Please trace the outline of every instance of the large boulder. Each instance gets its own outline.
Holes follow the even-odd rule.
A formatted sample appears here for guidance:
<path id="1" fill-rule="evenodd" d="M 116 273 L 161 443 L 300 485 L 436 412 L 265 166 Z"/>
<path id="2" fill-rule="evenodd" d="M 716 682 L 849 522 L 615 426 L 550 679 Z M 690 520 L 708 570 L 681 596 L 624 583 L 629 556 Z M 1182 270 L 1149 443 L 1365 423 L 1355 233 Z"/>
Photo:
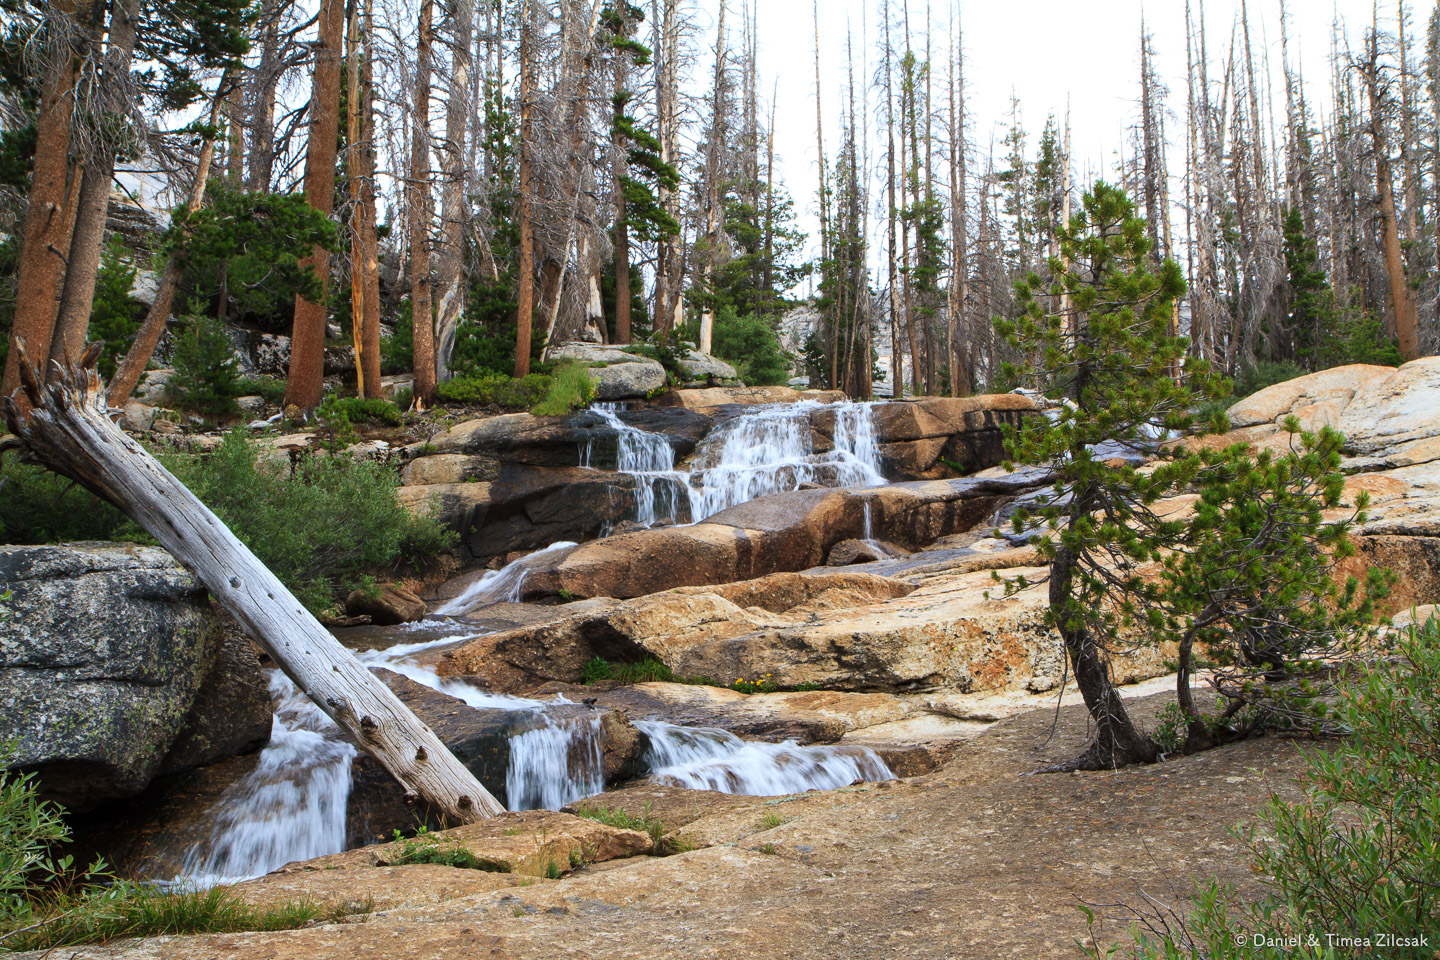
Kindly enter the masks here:
<path id="1" fill-rule="evenodd" d="M 730 407 L 811 401 L 821 403 L 842 402 L 849 398 L 841 391 L 799 390 L 786 386 L 739 386 L 672 390 L 657 399 L 660 404 L 679 407 L 707 415 L 714 415 Z"/>
<path id="2" fill-rule="evenodd" d="M 796 590 L 782 576 L 722 587 L 686 588 L 622 603 L 618 607 L 484 637 L 461 646 L 438 664 L 442 673 L 479 674 L 499 684 L 520 688 L 546 681 L 574 682 L 591 656 L 629 663 L 653 656 L 681 676 L 702 677 L 725 687 L 742 678 L 765 677 L 782 688 L 812 685 L 827 690 L 898 693 L 944 690 L 966 693 L 1047 692 L 1065 680 L 1064 648 L 1046 621 L 1048 599 L 1043 585 L 1005 598 L 987 570 L 966 571 L 963 565 L 954 571 L 926 577 L 921 585 L 857 573 L 801 575 L 796 581 L 813 581 L 808 591 Z M 1121 683 L 1162 675 L 1174 650 L 1143 647 L 1116 656 L 1111 670 Z M 1008 573 L 1039 581 L 1047 571 L 1040 568 L 1012 568 Z M 642 704 L 633 697 L 612 701 L 645 716 Z M 823 729 L 818 726 L 804 735 L 823 740 Z M 769 597 L 769 607 L 750 602 Z"/>
<path id="3" fill-rule="evenodd" d="M 43 794 L 77 811 L 140 793 L 158 773 L 209 762 L 264 744 L 269 732 L 269 706 L 253 647 L 210 611 L 205 590 L 163 550 L 119 544 L 75 544 L 63 546 L 0 547 L 0 594 L 10 593 L 0 612 L 0 728 L 17 746 L 11 767 L 39 772 Z"/>
<path id="4" fill-rule="evenodd" d="M 560 346 L 551 350 L 550 354 L 553 359 L 572 359 L 583 363 L 594 364 L 588 371 L 596 386 L 596 400 L 607 401 L 643 398 L 663 388 L 666 382 L 666 372 L 661 364 L 642 355 L 626 352 L 622 347 L 596 344 L 573 343 Z"/>
<path id="5" fill-rule="evenodd" d="M 999 478 L 904 483 L 861 490 L 814 489 L 772 495 L 725 510 L 694 526 L 638 531 L 588 543 L 532 571 L 525 584 L 527 595 L 596 597 L 633 598 L 676 587 L 727 583 L 823 565 L 831 548 L 844 540 L 864 538 L 868 513 L 871 536 L 912 551 L 948 535 L 968 531 L 987 521 L 1006 498 L 1044 482 L 1040 474 L 1024 471 Z"/>

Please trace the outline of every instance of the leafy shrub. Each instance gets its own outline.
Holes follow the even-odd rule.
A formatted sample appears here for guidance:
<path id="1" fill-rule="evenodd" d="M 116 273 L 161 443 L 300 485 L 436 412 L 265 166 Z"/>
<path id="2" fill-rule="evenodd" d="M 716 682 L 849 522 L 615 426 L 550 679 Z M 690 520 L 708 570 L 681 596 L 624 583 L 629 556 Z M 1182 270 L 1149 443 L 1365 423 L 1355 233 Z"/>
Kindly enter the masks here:
<path id="1" fill-rule="evenodd" d="M 404 422 L 403 412 L 392 402 L 384 399 L 355 397 L 341 398 L 331 395 L 326 398 L 317 412 L 318 419 L 323 423 L 329 424 L 336 423 L 343 419 L 347 423 L 378 423 L 396 427 Z"/>
<path id="2" fill-rule="evenodd" d="M 1293 362 L 1287 361 L 1260 361 L 1253 365 L 1242 368 L 1234 382 L 1232 404 L 1244 399 L 1265 388 L 1304 376 L 1308 371 Z"/>
<path id="3" fill-rule="evenodd" d="M 533 373 L 523 378 L 516 379 L 502 374 L 493 374 L 477 377 L 457 378 L 437 385 L 437 397 L 441 402 L 469 406 L 485 406 L 494 405 L 509 409 L 528 409 L 540 402 L 548 395 L 551 387 L 551 378 L 545 374 Z"/>
<path id="4" fill-rule="evenodd" d="M 511 872 L 508 865 L 487 858 L 479 857 L 453 836 L 441 836 L 431 833 L 427 827 L 422 826 L 414 838 L 403 838 L 397 829 L 394 833 L 394 851 L 388 860 L 391 865 L 436 864 L 458 868 L 507 873 Z"/>
<path id="5" fill-rule="evenodd" d="M 713 336 L 713 355 L 735 367 L 740 379 L 748 385 L 784 385 L 791 375 L 793 357 L 781 348 L 776 333 L 764 318 L 751 315 L 739 316 L 733 306 L 723 306 L 715 317 Z"/>
<path id="6" fill-rule="evenodd" d="M 212 416 L 229 416 L 239 411 L 234 399 L 242 395 L 238 367 L 224 324 L 212 316 L 200 314 L 187 318 L 187 324 L 177 341 L 173 359 L 174 373 L 166 385 L 166 400 L 181 409 Z"/>
<path id="7" fill-rule="evenodd" d="M 136 280 L 137 270 L 121 237 L 117 233 L 106 242 L 98 272 L 88 332 L 88 339 L 103 341 L 104 347 L 97 365 L 99 371 L 107 380 L 113 376 L 119 360 L 123 358 L 140 324 L 143 308 L 129 296 Z"/>
<path id="8" fill-rule="evenodd" d="M 1353 735 L 1334 751 L 1318 750 L 1308 755 L 1305 796 L 1297 803 L 1274 796 L 1261 815 L 1262 827 L 1248 827 L 1239 834 L 1269 892 L 1258 903 L 1242 903 L 1235 889 L 1212 881 L 1195 893 L 1186 919 L 1174 914 L 1144 916 L 1128 955 L 1158 960 L 1189 957 L 1225 960 L 1375 956 L 1406 958 L 1433 958 L 1440 921 L 1440 732 L 1440 620 L 1433 619 L 1402 637 L 1395 660 L 1372 665 L 1340 696 L 1336 715 Z M 1371 935 L 1379 933 L 1395 938 L 1397 946 L 1363 953 L 1328 941 L 1328 934 Z M 1263 946 L 1296 937 L 1297 947 Z M 1428 938 L 1428 946 L 1405 946 Z"/>
<path id="9" fill-rule="evenodd" d="M 567 361 L 556 365 L 552 373 L 550 386 L 545 398 L 531 408 L 531 413 L 538 416 L 564 416 L 576 409 L 585 407 L 594 397 L 596 387 L 586 367 Z"/>
<path id="10" fill-rule="evenodd" d="M 236 388 L 239 396 L 261 396 L 270 406 L 279 406 L 283 401 L 286 384 L 282 378 L 261 376 L 263 377 L 241 377 L 237 382 Z"/>
<path id="11" fill-rule="evenodd" d="M 17 453 L 0 457 L 0 542 L 15 544 L 40 544 L 57 542 L 113 539 L 121 529 L 128 529 L 129 520 L 116 509 L 81 486 L 39 465 L 22 463 Z"/>
<path id="12" fill-rule="evenodd" d="M 409 298 L 401 303 L 400 315 L 396 323 L 393 335 L 382 336 L 380 343 L 381 369 L 383 374 L 390 375 L 413 370 L 414 365 L 413 352 L 413 303 Z"/>
<path id="13" fill-rule="evenodd" d="M 240 430 L 234 430 L 209 455 L 168 455 L 166 465 L 314 612 L 326 611 L 368 571 L 429 558 L 453 544 L 456 536 L 431 517 L 415 516 L 398 501 L 396 473 L 378 463 L 353 460 L 344 456 L 314 456 L 303 459 L 288 477 L 288 463 L 264 456 L 259 443 Z"/>

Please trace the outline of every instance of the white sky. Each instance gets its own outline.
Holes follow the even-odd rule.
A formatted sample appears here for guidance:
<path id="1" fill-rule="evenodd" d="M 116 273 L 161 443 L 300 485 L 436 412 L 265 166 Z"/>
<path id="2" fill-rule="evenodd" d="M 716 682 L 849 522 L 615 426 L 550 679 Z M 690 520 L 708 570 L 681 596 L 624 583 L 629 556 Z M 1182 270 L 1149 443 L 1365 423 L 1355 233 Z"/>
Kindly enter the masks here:
<path id="1" fill-rule="evenodd" d="M 984 154 L 993 135 L 998 156 L 1009 124 L 1011 92 L 1020 99 L 1024 125 L 1034 145 L 1049 113 L 1063 120 L 1069 106 L 1077 178 L 1112 172 L 1125 130 L 1138 116 L 1139 36 L 1142 11 L 1154 44 L 1157 71 L 1170 88 L 1168 128 L 1172 174 L 1183 170 L 1184 111 L 1186 107 L 1185 0 L 1012 0 L 1008 2 L 955 0 L 964 30 L 970 141 Z M 758 33 L 762 92 L 768 101 L 772 83 L 779 82 L 776 115 L 777 172 L 796 197 L 805 230 L 818 234 L 814 197 L 816 174 L 812 0 L 758 0 Z M 868 82 L 878 61 L 879 0 L 820 0 L 820 46 L 827 150 L 833 158 L 846 79 L 846 32 L 853 29 L 857 62 L 863 51 L 867 63 L 857 69 L 857 82 Z M 1312 108 L 1323 107 L 1329 96 L 1331 24 L 1338 18 L 1357 48 L 1370 21 L 1372 0 L 1287 0 L 1291 61 L 1302 70 Z M 1277 118 L 1284 123 L 1279 21 L 1280 0 L 1247 0 L 1257 73 L 1268 50 Z M 1212 83 L 1219 83 L 1241 0 L 1204 0 Z M 935 102 L 944 106 L 950 0 L 929 0 L 934 28 Z M 1412 29 L 1418 37 L 1430 13 L 1429 0 L 1406 0 Z M 923 41 L 926 0 L 910 0 L 910 18 L 917 48 Z M 1397 0 L 1381 3 L 1381 30 L 1394 31 Z M 714 43 L 710 35 L 696 72 L 708 70 Z M 720 0 L 700 0 L 711 25 Z M 741 0 L 727 0 L 737 23 Z"/>

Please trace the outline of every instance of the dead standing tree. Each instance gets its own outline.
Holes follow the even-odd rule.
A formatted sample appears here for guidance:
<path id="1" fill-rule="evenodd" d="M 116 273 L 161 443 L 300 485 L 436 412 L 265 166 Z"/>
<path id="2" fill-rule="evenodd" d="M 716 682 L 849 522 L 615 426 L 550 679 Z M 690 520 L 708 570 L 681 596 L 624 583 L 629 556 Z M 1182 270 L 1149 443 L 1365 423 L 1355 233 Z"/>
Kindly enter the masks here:
<path id="1" fill-rule="evenodd" d="M 504 809 L 416 716 L 317 621 L 212 511 L 111 420 L 104 399 L 103 382 L 94 369 L 102 344 L 91 343 L 77 364 L 53 367 L 52 383 L 44 386 L 20 343 L 20 367 L 23 390 L 33 409 L 25 416 L 15 396 L 3 399 L 7 423 L 14 436 L 0 441 L 0 453 L 14 447 L 41 464 L 72 479 L 122 510 L 190 570 L 292 679 L 330 717 L 404 787 L 407 798 L 427 803 L 449 820 L 468 822 L 502 813 Z"/>

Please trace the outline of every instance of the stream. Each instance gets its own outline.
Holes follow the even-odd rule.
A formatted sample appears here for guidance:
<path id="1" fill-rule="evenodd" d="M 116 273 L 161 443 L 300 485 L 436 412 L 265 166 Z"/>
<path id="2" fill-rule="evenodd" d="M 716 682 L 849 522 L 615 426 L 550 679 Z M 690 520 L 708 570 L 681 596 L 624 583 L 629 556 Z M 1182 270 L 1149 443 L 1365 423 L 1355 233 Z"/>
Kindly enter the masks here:
<path id="1" fill-rule="evenodd" d="M 288 863 L 340 852 L 345 848 L 346 813 L 356 749 L 343 738 L 337 726 L 279 671 L 271 669 L 268 682 L 275 707 L 271 737 L 254 770 L 227 788 L 206 815 L 213 825 L 207 839 L 186 852 L 178 883 L 206 887 L 261 876 Z M 808 417 L 815 403 L 760 408 L 719 426 L 698 446 L 689 470 L 676 469 L 673 446 L 664 437 L 626 426 L 611 406 L 591 408 L 619 433 L 618 473 L 631 475 L 636 484 L 637 523 L 694 523 L 731 506 L 814 482 L 829 487 L 883 484 L 870 410 L 864 404 L 836 404 L 835 449 L 825 454 L 814 454 Z M 518 601 L 529 571 L 574 543 L 558 543 L 481 577 L 422 622 L 394 628 L 398 642 L 384 649 L 356 652 L 362 665 L 390 670 L 477 708 L 532 711 L 540 722 L 510 739 L 506 787 L 510 810 L 554 809 L 604 791 L 600 716 L 562 723 L 549 718 L 546 708 L 567 700 L 542 701 L 486 692 L 462 680 L 442 678 L 423 662 L 423 655 L 483 636 L 485 632 L 454 618 L 494 603 Z M 745 741 L 723 730 L 685 727 L 653 720 L 636 722 L 651 744 L 644 758 L 651 779 L 685 788 L 751 795 L 778 795 L 843 787 L 856 780 L 893 780 L 892 771 L 872 749 L 845 745 L 805 746 Z"/>

